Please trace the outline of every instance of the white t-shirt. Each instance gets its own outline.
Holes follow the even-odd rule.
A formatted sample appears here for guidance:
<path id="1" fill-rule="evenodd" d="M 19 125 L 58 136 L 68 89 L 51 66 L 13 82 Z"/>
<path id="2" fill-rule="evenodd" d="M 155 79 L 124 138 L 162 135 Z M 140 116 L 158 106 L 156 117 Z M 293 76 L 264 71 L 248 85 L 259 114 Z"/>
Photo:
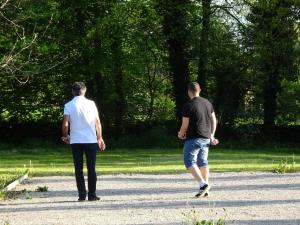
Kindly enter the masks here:
<path id="1" fill-rule="evenodd" d="M 94 101 L 89 100 L 83 96 L 75 96 L 72 100 L 65 104 L 64 109 L 64 115 L 68 115 L 70 119 L 69 118 L 70 126 L 70 144 L 81 143 L 97 143 L 96 128 L 96 117 L 98 117 L 98 111 Z"/>

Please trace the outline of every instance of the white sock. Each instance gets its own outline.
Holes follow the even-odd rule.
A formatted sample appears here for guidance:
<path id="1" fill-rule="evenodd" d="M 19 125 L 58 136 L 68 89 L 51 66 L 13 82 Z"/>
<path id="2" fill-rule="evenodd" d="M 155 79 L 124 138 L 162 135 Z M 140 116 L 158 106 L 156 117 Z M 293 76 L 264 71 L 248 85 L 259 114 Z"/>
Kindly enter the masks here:
<path id="1" fill-rule="evenodd" d="M 207 184 L 204 180 L 201 180 L 199 183 L 200 188 Z"/>

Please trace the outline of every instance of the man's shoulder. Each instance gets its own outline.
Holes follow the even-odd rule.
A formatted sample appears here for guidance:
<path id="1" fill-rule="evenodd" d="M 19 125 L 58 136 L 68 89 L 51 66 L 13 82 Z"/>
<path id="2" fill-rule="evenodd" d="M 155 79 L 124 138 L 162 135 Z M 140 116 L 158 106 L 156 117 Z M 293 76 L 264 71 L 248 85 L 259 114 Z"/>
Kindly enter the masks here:
<path id="1" fill-rule="evenodd" d="M 95 105 L 95 102 L 93 100 L 85 98 L 85 100 L 88 104 Z"/>
<path id="2" fill-rule="evenodd" d="M 67 107 L 68 107 L 72 104 L 72 100 L 71 100 L 67 102 L 66 102 L 64 106 Z"/>
<path id="3" fill-rule="evenodd" d="M 199 100 L 204 103 L 207 104 L 211 105 L 211 102 L 207 99 L 203 97 L 199 97 Z"/>
<path id="4" fill-rule="evenodd" d="M 90 99 L 85 98 L 84 101 L 84 103 L 83 104 L 87 107 L 92 110 L 97 110 L 97 107 L 94 101 Z"/>
<path id="5" fill-rule="evenodd" d="M 79 101 L 74 99 L 73 97 L 73 99 L 69 101 L 66 103 L 65 102 L 65 107 L 69 107 L 77 104 L 80 104 L 80 102 L 84 102 L 84 104 L 94 104 L 96 103 L 92 100 L 85 98 L 79 100 Z"/>

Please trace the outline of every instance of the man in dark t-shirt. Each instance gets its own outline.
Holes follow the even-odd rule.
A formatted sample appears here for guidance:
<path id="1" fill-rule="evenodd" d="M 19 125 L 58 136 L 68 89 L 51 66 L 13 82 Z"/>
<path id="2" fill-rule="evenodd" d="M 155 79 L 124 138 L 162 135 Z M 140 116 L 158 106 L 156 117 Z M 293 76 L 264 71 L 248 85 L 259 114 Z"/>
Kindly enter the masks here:
<path id="1" fill-rule="evenodd" d="M 208 100 L 204 98 L 199 96 L 201 91 L 200 86 L 197 82 L 191 82 L 188 86 L 188 94 L 190 99 L 185 105 L 183 109 L 182 118 L 182 125 L 178 134 L 178 138 L 185 139 L 184 150 L 184 162 L 186 167 L 193 176 L 198 183 L 199 181 L 199 192 L 195 195 L 198 197 L 208 196 L 208 192 L 211 186 L 208 183 L 209 170 L 208 163 L 208 152 L 210 144 L 218 144 L 218 140 L 214 137 L 217 123 L 216 118 L 212 104 Z"/>

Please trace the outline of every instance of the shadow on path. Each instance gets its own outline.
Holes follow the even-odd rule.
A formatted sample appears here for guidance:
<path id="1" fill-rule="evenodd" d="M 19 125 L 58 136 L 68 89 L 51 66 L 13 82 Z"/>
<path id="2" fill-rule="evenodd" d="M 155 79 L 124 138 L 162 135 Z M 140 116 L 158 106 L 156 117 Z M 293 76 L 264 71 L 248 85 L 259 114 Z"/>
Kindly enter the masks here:
<path id="1" fill-rule="evenodd" d="M 173 209 L 189 207 L 206 208 L 214 206 L 215 207 L 225 208 L 232 207 L 256 206 L 261 205 L 286 204 L 300 204 L 300 199 L 288 200 L 270 200 L 266 201 L 260 200 L 254 201 L 250 200 L 232 201 L 197 201 L 185 200 L 161 201 L 162 200 L 153 201 L 145 200 L 141 199 L 140 201 L 136 202 L 118 203 L 117 201 L 113 201 L 87 202 L 61 201 L 53 202 L 43 202 L 33 203 L 24 207 L 11 207 L 12 205 L 8 208 L 1 208 L 0 212 L 40 212 L 48 210 L 54 211 L 83 209 L 88 210 L 92 209 L 99 210 L 110 210 L 133 209 L 165 209 L 163 208 Z M 66 205 L 62 203 L 69 203 L 74 202 L 74 205 Z M 46 205 L 49 204 L 49 206 L 36 207 L 36 205 Z M 14 206 L 22 206 L 22 203 L 18 204 L 14 204 Z M 33 207 L 27 207 L 31 205 Z"/>

